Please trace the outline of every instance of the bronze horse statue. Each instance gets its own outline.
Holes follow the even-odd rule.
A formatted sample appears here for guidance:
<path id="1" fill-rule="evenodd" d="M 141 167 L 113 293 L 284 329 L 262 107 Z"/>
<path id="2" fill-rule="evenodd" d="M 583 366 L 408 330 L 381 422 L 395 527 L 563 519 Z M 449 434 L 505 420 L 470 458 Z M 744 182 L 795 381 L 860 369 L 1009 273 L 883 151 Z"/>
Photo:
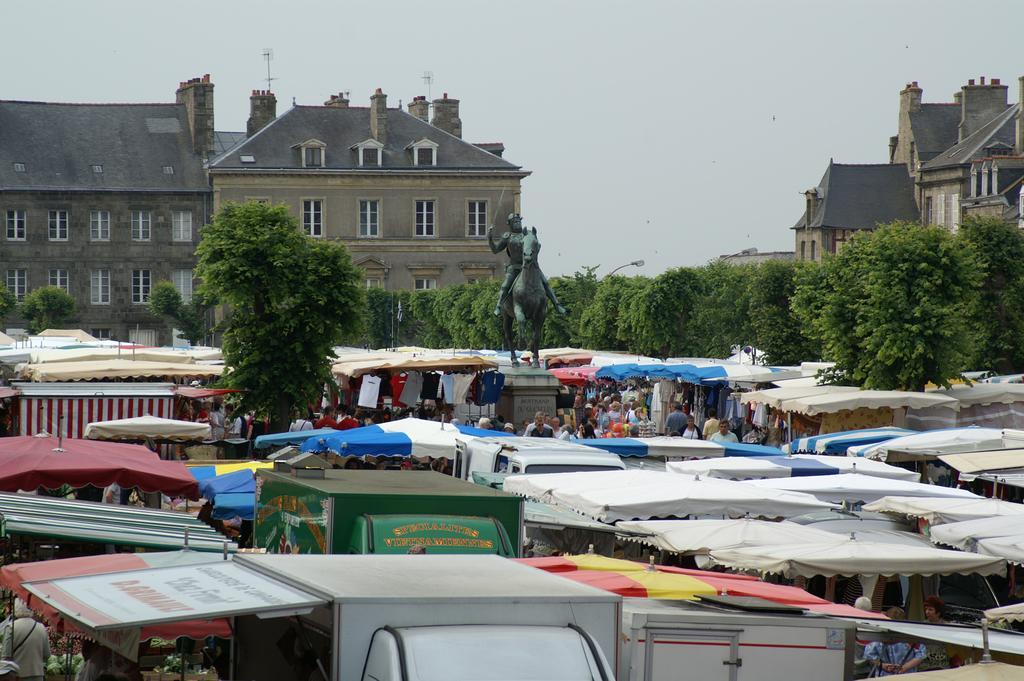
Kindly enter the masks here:
<path id="1" fill-rule="evenodd" d="M 523 348 L 527 321 L 531 326 L 532 337 L 529 348 L 532 354 L 531 367 L 540 368 L 539 352 L 544 323 L 546 318 L 548 301 L 543 276 L 538 263 L 540 247 L 536 228 L 523 231 L 522 250 L 522 268 L 515 280 L 509 293 L 501 302 L 503 334 L 505 347 L 510 351 L 512 365 L 518 367 L 519 363 L 516 353 L 516 348 Z M 513 340 L 513 322 L 517 322 L 518 334 Z"/>

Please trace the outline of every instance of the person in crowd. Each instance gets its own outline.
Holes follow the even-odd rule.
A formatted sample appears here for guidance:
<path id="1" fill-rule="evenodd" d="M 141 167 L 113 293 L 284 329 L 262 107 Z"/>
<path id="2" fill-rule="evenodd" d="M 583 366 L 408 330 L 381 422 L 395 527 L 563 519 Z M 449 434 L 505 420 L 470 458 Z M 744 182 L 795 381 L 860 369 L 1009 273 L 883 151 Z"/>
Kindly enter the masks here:
<path id="1" fill-rule="evenodd" d="M 111 650 L 87 638 L 83 638 L 81 653 L 83 657 L 83 663 L 75 677 L 75 681 L 96 681 L 111 665 Z"/>
<path id="2" fill-rule="evenodd" d="M 483 430 L 493 430 L 492 421 L 487 417 L 481 417 L 477 423 L 477 427 Z"/>
<path id="3" fill-rule="evenodd" d="M 701 431 L 696 425 L 694 416 L 691 415 L 687 417 L 686 424 L 680 434 L 685 439 L 698 440 L 703 439 Z"/>
<path id="4" fill-rule="evenodd" d="M 510 422 L 504 424 L 503 428 L 503 432 L 509 433 L 511 434 L 515 434 L 515 426 Z"/>
<path id="5" fill-rule="evenodd" d="M 14 620 L 6 623 L 3 630 L 3 653 L 16 664 L 18 669 L 16 678 L 26 681 L 43 681 L 45 676 L 45 666 L 50 654 L 49 638 L 46 626 L 34 619 L 32 612 L 20 598 L 15 600 L 14 611 Z"/>
<path id="6" fill-rule="evenodd" d="M 639 438 L 645 438 L 654 437 L 656 434 L 656 423 L 648 417 L 647 410 L 644 408 L 640 408 L 637 412 L 638 419 L 637 424 L 639 431 Z"/>
<path id="7" fill-rule="evenodd" d="M 572 433 L 570 428 L 567 424 L 560 427 L 557 437 L 561 440 L 566 441 L 572 440 Z"/>
<path id="8" fill-rule="evenodd" d="M 621 402 L 613 401 L 608 407 L 607 414 L 610 425 L 621 424 L 623 421 L 623 415 Z"/>
<path id="9" fill-rule="evenodd" d="M 703 439 L 710 439 L 711 435 L 717 432 L 719 428 L 719 421 L 717 417 L 717 411 L 713 408 L 708 408 L 708 417 L 703 426 Z"/>
<path id="10" fill-rule="evenodd" d="M 0 662 L 0 681 L 19 681 L 19 674 L 20 670 L 18 665 L 12 660 L 1 659 Z"/>
<path id="11" fill-rule="evenodd" d="M 864 657 L 873 668 L 873 675 L 880 677 L 916 672 L 926 655 L 926 647 L 922 644 L 899 640 L 888 641 L 890 642 L 872 641 L 865 646 Z"/>
<path id="12" fill-rule="evenodd" d="M 225 405 L 226 431 L 226 436 L 233 439 L 244 438 L 247 432 L 247 424 L 244 414 L 241 410 L 236 410 L 230 405 Z"/>
<path id="13" fill-rule="evenodd" d="M 534 421 L 525 426 L 523 437 L 546 437 L 553 438 L 555 435 L 553 428 L 545 421 L 545 414 L 541 410 L 535 413 Z"/>
<path id="14" fill-rule="evenodd" d="M 300 417 L 297 411 L 293 411 L 293 420 L 289 427 L 289 432 L 299 432 L 313 429 L 313 424 L 310 419 Z"/>
<path id="15" fill-rule="evenodd" d="M 555 436 L 558 437 L 560 433 L 562 424 L 560 418 L 556 416 L 548 418 L 548 425 L 550 425 Z"/>
<path id="16" fill-rule="evenodd" d="M 687 420 L 686 416 L 683 412 L 683 405 L 680 403 L 676 403 L 673 410 L 666 419 L 665 433 L 670 435 L 674 433 L 681 434 L 687 424 Z"/>
<path id="17" fill-rule="evenodd" d="M 730 429 L 728 420 L 721 420 L 719 424 L 718 432 L 712 434 L 709 440 L 713 442 L 725 442 L 738 443 L 738 438 Z"/>
<path id="18" fill-rule="evenodd" d="M 925 644 L 926 653 L 925 658 L 918 666 L 918 671 L 931 671 L 950 668 L 952 664 L 946 644 L 936 642 Z M 946 606 L 944 601 L 936 595 L 932 595 L 925 598 L 923 602 L 923 611 L 926 621 L 932 624 L 947 624 L 945 617 Z M 955 656 L 953 662 L 960 661 Z"/>
<path id="19" fill-rule="evenodd" d="M 351 407 L 344 408 L 344 416 L 338 422 L 336 429 L 343 431 L 359 427 L 359 422 L 353 415 Z"/>
<path id="20" fill-rule="evenodd" d="M 611 425 L 610 417 L 609 417 L 606 406 L 603 404 L 598 404 L 596 408 L 597 409 L 595 421 L 596 421 L 596 430 L 599 436 L 603 436 L 609 429 Z"/>
<path id="21" fill-rule="evenodd" d="M 578 439 L 592 439 L 596 437 L 595 429 L 592 422 L 586 421 L 580 424 L 574 436 Z"/>
<path id="22" fill-rule="evenodd" d="M 214 401 L 209 418 L 209 422 L 211 426 L 212 440 L 220 440 L 224 439 L 226 433 L 225 424 L 225 415 L 222 404 L 218 401 Z"/>
<path id="23" fill-rule="evenodd" d="M 577 390 L 574 399 L 573 407 L 575 423 L 578 424 L 583 423 L 586 418 L 585 409 L 585 398 L 583 390 Z"/>
<path id="24" fill-rule="evenodd" d="M 322 408 L 321 416 L 314 424 L 314 429 L 327 428 L 338 429 L 339 424 L 335 417 L 335 410 L 333 406 L 329 405 Z"/>
<path id="25" fill-rule="evenodd" d="M 923 609 L 925 618 L 929 623 L 936 624 L 943 624 L 947 623 L 945 619 L 945 603 L 939 596 L 932 595 L 925 598 L 923 602 Z"/>

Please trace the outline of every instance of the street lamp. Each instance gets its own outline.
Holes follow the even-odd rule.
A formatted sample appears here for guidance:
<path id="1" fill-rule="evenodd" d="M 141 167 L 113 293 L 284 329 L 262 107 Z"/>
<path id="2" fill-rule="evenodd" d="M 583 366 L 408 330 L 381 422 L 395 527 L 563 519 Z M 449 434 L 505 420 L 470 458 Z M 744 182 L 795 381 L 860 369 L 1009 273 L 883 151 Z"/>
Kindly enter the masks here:
<path id="1" fill-rule="evenodd" d="M 617 267 L 607 274 L 605 277 L 610 277 L 618 271 L 626 267 L 632 266 L 639 267 L 643 267 L 645 264 L 644 260 L 640 259 L 641 260 L 636 260 Z"/>

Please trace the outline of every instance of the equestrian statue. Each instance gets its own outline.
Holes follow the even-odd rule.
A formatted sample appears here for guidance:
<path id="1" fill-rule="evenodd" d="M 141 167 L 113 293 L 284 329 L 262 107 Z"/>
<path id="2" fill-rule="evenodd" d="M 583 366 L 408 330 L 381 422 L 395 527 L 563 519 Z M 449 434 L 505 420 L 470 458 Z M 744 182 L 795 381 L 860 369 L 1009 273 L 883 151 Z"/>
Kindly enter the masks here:
<path id="1" fill-rule="evenodd" d="M 507 219 L 508 230 L 495 240 L 493 226 L 488 229 L 488 243 L 493 253 L 504 251 L 509 257 L 494 314 L 502 318 L 502 322 L 505 348 L 510 351 L 513 366 L 520 366 L 515 349 L 524 345 L 526 322 L 530 322 L 532 334 L 530 349 L 532 356 L 531 367 L 540 368 L 539 350 L 549 299 L 559 314 L 566 314 L 567 310 L 560 304 L 548 281 L 540 269 L 538 261 L 540 246 L 536 228 L 523 230 L 521 215 L 512 212 Z M 518 336 L 513 340 L 513 322 L 518 323 Z"/>

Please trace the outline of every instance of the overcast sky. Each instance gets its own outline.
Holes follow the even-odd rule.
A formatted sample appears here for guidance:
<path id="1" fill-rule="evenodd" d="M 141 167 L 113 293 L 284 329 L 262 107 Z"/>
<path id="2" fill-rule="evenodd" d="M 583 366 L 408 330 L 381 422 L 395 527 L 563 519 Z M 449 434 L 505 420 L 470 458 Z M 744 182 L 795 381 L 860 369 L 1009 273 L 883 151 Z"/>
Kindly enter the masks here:
<path id="1" fill-rule="evenodd" d="M 272 72 L 281 114 L 292 104 L 321 104 L 331 92 L 350 91 L 353 104 L 366 105 L 375 87 L 384 89 L 392 106 L 426 92 L 422 72 L 433 71 L 432 94 L 460 98 L 464 137 L 469 141 L 503 141 L 508 159 L 534 172 L 523 184 L 523 219 L 539 229 L 544 247 L 542 265 L 549 275 L 568 273 L 583 265 L 599 265 L 601 273 L 637 258 L 647 261 L 642 273 L 654 275 L 671 266 L 696 265 L 740 249 L 793 250 L 792 226 L 802 210 L 802 191 L 818 182 L 830 158 L 847 163 L 886 163 L 888 139 L 896 130 L 899 91 L 907 81 L 918 80 L 926 101 L 947 101 L 969 77 L 1002 77 L 1014 102 L 1024 63 L 1016 40 L 998 31 L 1020 24 L 1024 10 L 1021 0 L 985 2 L 983 16 L 963 17 L 969 5 L 945 0 L 599 1 L 560 2 L 556 0 L 392 2 L 178 0 L 174 2 L 1 0 L 0 99 L 52 101 L 173 101 L 177 82 L 209 72 L 215 85 L 216 128 L 244 131 L 250 90 L 266 86 L 262 48 L 273 48 Z M 964 32 L 965 21 L 986 30 Z"/>

